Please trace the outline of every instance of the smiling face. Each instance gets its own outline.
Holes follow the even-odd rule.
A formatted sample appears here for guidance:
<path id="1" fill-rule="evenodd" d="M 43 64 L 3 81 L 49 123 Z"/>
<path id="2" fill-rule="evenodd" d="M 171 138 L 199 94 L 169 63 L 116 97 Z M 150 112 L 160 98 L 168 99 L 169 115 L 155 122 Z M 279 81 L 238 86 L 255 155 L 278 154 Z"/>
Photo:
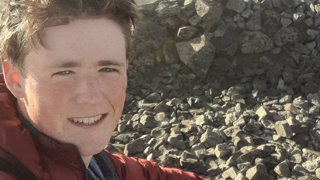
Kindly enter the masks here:
<path id="1" fill-rule="evenodd" d="M 25 75 L 20 78 L 20 83 L 24 93 L 23 97 L 19 98 L 22 102 L 19 106 L 22 112 L 34 125 L 39 130 L 52 137 L 61 141 L 75 144 L 79 149 L 85 163 L 87 164 L 92 155 L 101 151 L 109 140 L 121 116 L 125 98 L 127 75 L 126 76 L 127 65 L 124 36 L 119 25 L 109 19 L 103 18 L 95 19 L 81 19 L 75 20 L 69 24 L 45 28 L 43 40 L 46 47 L 40 47 L 31 51 L 26 57 L 24 62 Z"/>

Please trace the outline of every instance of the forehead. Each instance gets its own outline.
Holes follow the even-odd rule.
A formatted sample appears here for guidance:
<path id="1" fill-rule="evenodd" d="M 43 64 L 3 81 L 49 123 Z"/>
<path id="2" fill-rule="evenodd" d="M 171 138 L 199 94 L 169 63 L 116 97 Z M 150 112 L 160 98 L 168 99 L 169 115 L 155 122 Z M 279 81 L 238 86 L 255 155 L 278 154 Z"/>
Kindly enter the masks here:
<path id="1" fill-rule="evenodd" d="M 86 47 L 90 47 L 88 43 L 101 43 L 105 42 L 114 43 L 121 41 L 120 44 L 125 42 L 124 36 L 119 25 L 112 20 L 105 18 L 90 18 L 86 19 L 76 19 L 66 25 L 61 25 L 49 27 L 45 28 L 42 40 L 46 48 L 62 47 L 65 45 L 70 45 L 71 42 L 75 45 L 80 45 L 77 43 L 87 43 Z"/>
<path id="2" fill-rule="evenodd" d="M 121 30 L 121 28 L 118 24 L 111 20 L 106 18 L 96 18 L 94 19 L 77 19 L 66 25 L 53 26 L 45 28 L 42 39 L 44 46 L 41 46 L 36 49 L 30 51 L 30 52 L 26 59 L 28 61 L 34 58 L 28 58 L 28 56 L 47 58 L 48 57 L 55 59 L 55 61 L 62 60 L 100 60 L 108 58 L 109 59 L 126 59 L 125 37 Z M 44 61 L 45 64 L 53 62 L 50 61 Z"/>

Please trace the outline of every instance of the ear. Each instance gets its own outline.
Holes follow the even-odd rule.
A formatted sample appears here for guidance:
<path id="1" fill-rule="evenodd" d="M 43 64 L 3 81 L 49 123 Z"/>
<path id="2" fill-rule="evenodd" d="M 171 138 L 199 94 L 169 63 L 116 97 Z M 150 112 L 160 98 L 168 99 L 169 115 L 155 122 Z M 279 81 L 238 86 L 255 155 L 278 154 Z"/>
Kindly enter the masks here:
<path id="1" fill-rule="evenodd" d="M 25 94 L 24 91 L 24 89 L 22 85 L 22 76 L 20 71 L 18 67 L 14 66 L 11 62 L 4 62 L 2 66 L 2 70 L 3 69 L 5 83 L 7 87 L 11 92 L 17 99 L 23 98 Z"/>

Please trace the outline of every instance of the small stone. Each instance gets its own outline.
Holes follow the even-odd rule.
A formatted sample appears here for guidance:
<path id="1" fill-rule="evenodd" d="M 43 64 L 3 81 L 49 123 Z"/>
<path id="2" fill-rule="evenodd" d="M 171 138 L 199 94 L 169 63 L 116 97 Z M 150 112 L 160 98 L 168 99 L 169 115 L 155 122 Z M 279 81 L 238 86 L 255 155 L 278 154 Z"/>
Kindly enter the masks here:
<path id="1" fill-rule="evenodd" d="M 292 113 L 293 114 L 298 114 L 299 112 L 297 108 L 291 103 L 287 103 L 284 107 L 284 111 L 285 110 Z"/>
<path id="2" fill-rule="evenodd" d="M 184 137 L 180 134 L 175 134 L 177 135 L 173 135 L 168 138 L 168 142 L 172 145 L 180 149 L 180 150 L 184 150 L 186 148 L 183 138 Z"/>
<path id="3" fill-rule="evenodd" d="M 183 167 L 188 168 L 192 168 L 192 169 L 197 167 L 198 159 L 196 156 L 188 151 L 183 151 L 183 152 L 180 159 L 180 165 Z"/>
<path id="4" fill-rule="evenodd" d="M 146 98 L 148 102 L 155 103 L 159 103 L 161 101 L 161 97 L 160 93 L 152 93 L 150 94 L 146 97 Z"/>
<path id="5" fill-rule="evenodd" d="M 261 107 L 257 109 L 256 113 L 259 117 L 259 121 L 260 120 L 266 117 L 268 114 L 267 110 L 262 106 Z"/>
<path id="6" fill-rule="evenodd" d="M 316 160 L 309 160 L 303 163 L 302 164 L 302 165 L 305 169 L 311 173 L 316 172 L 314 171 L 318 168 L 320 168 L 320 162 Z"/>
<path id="7" fill-rule="evenodd" d="M 140 121 L 140 123 L 144 126 L 148 128 L 152 128 L 157 126 L 158 122 L 154 120 L 154 118 L 150 116 L 146 115 L 142 115 Z"/>
<path id="8" fill-rule="evenodd" d="M 249 169 L 246 173 L 246 177 L 250 180 L 262 180 L 269 179 L 268 176 L 269 176 L 266 169 L 265 165 L 261 164 L 257 164 L 257 165 Z"/>
<path id="9" fill-rule="evenodd" d="M 303 161 L 301 153 L 297 153 L 293 154 L 290 158 L 290 162 L 291 161 L 296 164 L 299 164 L 303 162 Z"/>
<path id="10" fill-rule="evenodd" d="M 195 119 L 196 126 L 197 125 L 203 125 L 208 124 L 209 121 L 207 116 L 203 115 L 199 115 L 201 116 L 197 116 Z"/>
<path id="11" fill-rule="evenodd" d="M 246 178 L 242 173 L 238 173 L 236 177 L 235 176 L 234 180 L 246 180 Z"/>
<path id="12" fill-rule="evenodd" d="M 306 170 L 299 164 L 297 164 L 293 167 L 292 171 L 292 175 L 295 176 L 302 176 L 306 174 Z"/>
<path id="13" fill-rule="evenodd" d="M 277 165 L 274 169 L 275 172 L 281 177 L 290 177 L 291 175 L 289 167 L 289 164 L 287 160 L 286 160 L 282 162 Z"/>
<path id="14" fill-rule="evenodd" d="M 138 139 L 134 140 L 125 145 L 124 154 L 128 156 L 131 156 L 135 154 L 143 152 L 145 148 L 145 143 L 146 143 L 144 139 Z"/>
<path id="15" fill-rule="evenodd" d="M 233 167 L 232 167 L 228 169 L 222 173 L 222 177 L 225 179 L 232 178 L 230 179 L 234 179 L 236 177 L 237 173 L 237 169 Z"/>
<path id="16" fill-rule="evenodd" d="M 211 131 L 208 129 L 201 137 L 200 142 L 203 143 L 204 146 L 208 148 L 211 147 L 212 147 L 223 142 L 223 141 L 219 135 L 215 132 Z"/>
<path id="17" fill-rule="evenodd" d="M 266 156 L 268 154 L 265 154 L 263 150 L 257 149 L 253 149 L 253 150 L 243 153 L 239 158 L 244 161 L 247 162 L 251 162 L 255 160 L 255 159 L 259 157 L 260 158 L 261 156 L 261 158 Z"/>
<path id="18" fill-rule="evenodd" d="M 280 104 L 284 104 L 289 103 L 292 101 L 292 95 L 286 95 L 282 97 L 279 101 Z"/>
<path id="19" fill-rule="evenodd" d="M 215 151 L 215 155 L 219 158 L 222 158 L 228 156 L 231 152 L 228 144 L 224 143 L 216 145 Z"/>
<path id="20" fill-rule="evenodd" d="M 237 135 L 235 134 L 238 134 L 241 130 L 239 126 L 231 126 L 229 127 L 223 131 L 227 137 L 233 137 Z"/>
<path id="21" fill-rule="evenodd" d="M 298 22 L 302 21 L 305 17 L 305 14 L 302 12 L 297 12 L 295 13 L 294 13 L 292 18 L 294 22 Z"/>
<path id="22" fill-rule="evenodd" d="M 292 135 L 292 130 L 288 123 L 286 122 L 277 122 L 275 126 L 275 129 L 278 135 L 282 137 L 286 137 L 288 138 L 292 137 L 293 133 Z"/>

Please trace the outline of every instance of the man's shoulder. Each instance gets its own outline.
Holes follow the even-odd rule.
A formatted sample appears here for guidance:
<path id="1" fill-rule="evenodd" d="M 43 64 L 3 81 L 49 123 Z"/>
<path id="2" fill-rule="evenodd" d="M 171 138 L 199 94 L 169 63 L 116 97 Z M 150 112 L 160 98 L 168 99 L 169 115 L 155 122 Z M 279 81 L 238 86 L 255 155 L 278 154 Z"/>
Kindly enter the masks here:
<path id="1" fill-rule="evenodd" d="M 151 160 L 151 161 L 135 157 L 129 157 L 122 154 L 113 154 L 108 151 L 105 148 L 104 152 L 110 159 L 112 162 L 115 170 L 119 176 L 120 179 L 131 179 L 133 176 L 136 179 L 148 179 L 171 180 L 169 179 L 176 180 L 206 180 L 203 178 L 194 173 L 180 170 L 181 169 L 163 167 L 159 165 L 155 162 Z"/>

